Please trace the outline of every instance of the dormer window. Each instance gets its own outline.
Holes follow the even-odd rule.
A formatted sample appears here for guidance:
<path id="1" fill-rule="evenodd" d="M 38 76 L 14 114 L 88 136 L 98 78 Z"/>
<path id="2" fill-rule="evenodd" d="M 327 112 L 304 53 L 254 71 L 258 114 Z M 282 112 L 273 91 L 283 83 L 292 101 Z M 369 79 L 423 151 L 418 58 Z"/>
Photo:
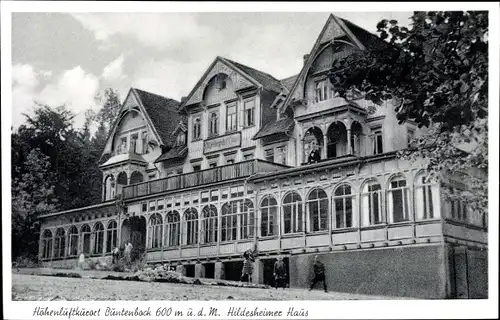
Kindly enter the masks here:
<path id="1" fill-rule="evenodd" d="M 177 145 L 180 146 L 185 145 L 186 140 L 185 137 L 185 133 L 181 132 L 183 133 L 180 133 L 177 137 Z"/>
<path id="2" fill-rule="evenodd" d="M 126 137 L 122 137 L 120 141 L 120 144 L 118 152 L 121 153 L 126 153 L 127 149 L 127 137 L 125 136 Z"/>
<path id="3" fill-rule="evenodd" d="M 328 79 L 324 79 L 315 82 L 315 103 L 319 102 L 334 98 L 334 90 L 333 86 L 329 80 Z"/>

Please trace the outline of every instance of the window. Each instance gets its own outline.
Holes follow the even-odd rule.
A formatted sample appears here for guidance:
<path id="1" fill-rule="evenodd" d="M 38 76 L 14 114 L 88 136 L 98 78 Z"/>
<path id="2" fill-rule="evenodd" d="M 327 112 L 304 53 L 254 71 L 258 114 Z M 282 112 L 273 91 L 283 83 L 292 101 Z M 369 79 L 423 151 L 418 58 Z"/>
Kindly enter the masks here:
<path id="1" fill-rule="evenodd" d="M 261 237 L 269 236 L 278 235 L 278 207 L 276 199 L 272 196 L 266 196 L 262 201 L 260 206 L 261 210 Z"/>
<path id="2" fill-rule="evenodd" d="M 231 159 L 226 159 L 226 164 L 234 164 L 235 163 L 235 159 L 233 158 L 229 158 Z"/>
<path id="3" fill-rule="evenodd" d="M 348 184 L 343 184 L 336 189 L 334 195 L 333 201 L 334 201 L 335 216 L 334 223 L 334 228 L 348 228 L 353 226 L 353 204 L 354 198 L 352 194 L 351 188 Z"/>
<path id="4" fill-rule="evenodd" d="M 177 141 L 177 145 L 180 146 L 185 145 L 185 141 L 186 141 L 185 137 L 185 133 L 183 132 L 179 134 L 178 135 L 176 141 Z"/>
<path id="5" fill-rule="evenodd" d="M 283 205 L 284 227 L 284 234 L 302 232 L 303 228 L 302 227 L 303 220 L 302 201 L 300 195 L 295 192 L 291 192 L 284 198 Z"/>
<path id="6" fill-rule="evenodd" d="M 150 201 L 149 204 L 149 212 L 152 212 L 156 210 L 156 201 Z"/>
<path id="7" fill-rule="evenodd" d="M 240 228 L 240 233 L 239 235 L 240 239 L 247 239 L 253 237 L 254 233 L 254 209 L 253 202 L 247 199 L 240 202 L 240 214 L 239 218 L 240 218 L 239 224 Z"/>
<path id="8" fill-rule="evenodd" d="M 126 137 L 121 137 L 120 142 L 119 152 L 122 153 L 126 153 L 127 151 L 127 137 L 125 136 Z"/>
<path id="9" fill-rule="evenodd" d="M 328 197 L 326 193 L 323 189 L 317 188 L 310 192 L 307 202 L 307 206 L 309 221 L 308 231 L 312 232 L 324 230 L 328 230 Z"/>
<path id="10" fill-rule="evenodd" d="M 191 245 L 199 243 L 198 242 L 198 215 L 196 209 L 192 208 L 186 210 L 184 214 L 185 226 L 184 235 L 185 235 L 183 243 L 187 245 Z"/>
<path id="11" fill-rule="evenodd" d="M 163 223 L 161 215 L 157 213 L 154 214 L 150 216 L 150 224 L 148 232 L 148 247 L 151 248 L 160 248 L 162 245 L 161 241 L 162 239 L 162 231 Z"/>
<path id="12" fill-rule="evenodd" d="M 229 241 L 237 239 L 237 235 L 238 221 L 237 223 L 238 215 L 238 201 L 232 201 L 232 202 L 224 204 L 222 208 L 221 235 L 221 241 Z"/>
<path id="13" fill-rule="evenodd" d="M 179 244 L 180 230 L 180 216 L 178 212 L 177 211 L 173 211 L 168 213 L 166 218 L 165 239 L 165 245 L 168 247 L 178 246 Z"/>
<path id="14" fill-rule="evenodd" d="M 209 205 L 204 207 L 202 212 L 203 216 L 202 225 L 203 243 L 212 243 L 217 242 L 218 225 L 217 210 L 214 205 Z"/>
<path id="15" fill-rule="evenodd" d="M 253 99 L 244 102 L 244 125 L 245 127 L 252 126 L 255 124 L 255 117 L 254 119 L 255 113 L 255 100 Z"/>
<path id="16" fill-rule="evenodd" d="M 148 149 L 148 135 L 147 131 L 143 131 L 141 135 L 142 141 L 142 154 L 146 154 Z"/>
<path id="17" fill-rule="evenodd" d="M 226 130 L 227 132 L 236 131 L 237 129 L 237 109 L 236 104 L 232 104 L 227 106 L 226 117 Z"/>
<path id="18" fill-rule="evenodd" d="M 101 254 L 103 253 L 104 243 L 104 227 L 102 223 L 98 222 L 94 227 L 94 244 L 93 253 L 96 254 Z"/>
<path id="19" fill-rule="evenodd" d="M 218 122 L 219 115 L 218 117 L 218 112 L 210 112 L 209 114 L 210 124 L 209 131 L 209 135 L 210 137 L 218 135 L 218 126 L 219 120 Z"/>
<path id="20" fill-rule="evenodd" d="M 191 139 L 196 140 L 201 139 L 201 121 L 200 117 L 195 117 L 193 123 L 193 138 Z"/>
<path id="21" fill-rule="evenodd" d="M 147 212 L 147 203 L 142 203 L 141 207 L 141 211 L 143 212 Z"/>
<path id="22" fill-rule="evenodd" d="M 414 189 L 415 197 L 415 202 L 414 206 L 417 219 L 420 220 L 431 219 L 435 218 L 434 208 L 433 203 L 433 197 L 432 186 L 425 174 L 421 174 L 416 177 L 415 184 L 415 191 Z"/>
<path id="23" fill-rule="evenodd" d="M 165 205 L 165 200 L 163 199 L 159 200 L 158 199 L 157 210 L 163 210 L 165 206 L 164 203 Z"/>
<path id="24" fill-rule="evenodd" d="M 60 258 L 64 257 L 65 247 L 65 233 L 64 229 L 60 228 L 58 228 L 54 239 L 55 244 L 54 253 L 54 257 L 56 258 Z"/>
<path id="25" fill-rule="evenodd" d="M 372 141 L 372 146 L 373 154 L 379 154 L 383 153 L 383 139 L 382 128 L 380 127 L 378 128 L 372 129 L 371 139 Z"/>
<path id="26" fill-rule="evenodd" d="M 130 152 L 133 153 L 138 153 L 137 147 L 138 135 L 137 133 L 131 136 L 130 145 Z"/>
<path id="27" fill-rule="evenodd" d="M 78 229 L 74 226 L 72 226 L 69 230 L 69 234 L 68 241 L 69 239 L 69 244 L 68 249 L 69 247 L 69 253 L 68 251 L 69 256 L 74 256 L 78 255 L 78 239 L 79 241 Z"/>
<path id="28" fill-rule="evenodd" d="M 276 147 L 276 160 L 273 162 L 285 165 L 286 163 L 286 146 Z"/>
<path id="29" fill-rule="evenodd" d="M 414 133 L 415 133 L 413 129 L 407 129 L 407 146 L 410 147 L 414 147 L 413 138 L 414 140 Z"/>
<path id="30" fill-rule="evenodd" d="M 382 194 L 381 185 L 375 180 L 370 180 L 363 185 L 361 197 L 361 206 L 362 222 L 363 226 L 366 226 L 378 224 L 385 222 L 385 220 L 382 211 Z"/>
<path id="31" fill-rule="evenodd" d="M 334 97 L 334 93 L 333 86 L 329 80 L 327 79 L 322 79 L 324 80 L 317 81 L 315 85 L 315 102 L 326 101 L 324 100 L 333 99 Z"/>
<path id="32" fill-rule="evenodd" d="M 112 252 L 112 251 L 116 246 L 117 248 L 117 222 L 113 220 L 108 223 L 107 230 L 107 235 L 106 252 Z"/>
<path id="33" fill-rule="evenodd" d="M 45 230 L 42 236 L 42 258 L 47 259 L 52 257 L 52 234 L 50 230 Z"/>
<path id="34" fill-rule="evenodd" d="M 265 157 L 266 161 L 273 162 L 274 162 L 274 149 L 268 149 L 266 150 L 265 151 Z"/>
<path id="35" fill-rule="evenodd" d="M 209 163 L 209 168 L 213 168 L 217 167 L 217 162 L 213 162 Z"/>
<path id="36" fill-rule="evenodd" d="M 84 225 L 81 230 L 81 234 L 83 241 L 83 253 L 90 254 L 91 246 L 91 240 L 90 242 L 91 236 L 91 230 L 89 226 L 88 225 Z"/>
<path id="37" fill-rule="evenodd" d="M 409 212 L 409 190 L 406 181 L 403 176 L 397 176 L 390 181 L 389 186 L 387 204 L 388 202 L 388 210 L 390 221 L 391 223 L 395 222 L 410 221 Z"/>
<path id="38" fill-rule="evenodd" d="M 194 172 L 201 171 L 201 165 L 199 164 L 195 165 L 193 165 L 193 170 Z"/>

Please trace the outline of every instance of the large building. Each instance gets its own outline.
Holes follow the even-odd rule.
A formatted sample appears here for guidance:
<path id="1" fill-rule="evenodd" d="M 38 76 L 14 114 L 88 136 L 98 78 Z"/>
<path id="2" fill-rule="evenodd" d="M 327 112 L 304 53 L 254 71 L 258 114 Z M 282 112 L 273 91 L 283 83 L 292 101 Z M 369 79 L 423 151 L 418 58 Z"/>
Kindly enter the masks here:
<path id="1" fill-rule="evenodd" d="M 326 76 L 337 59 L 371 46 L 383 45 L 377 37 L 350 22 L 331 14 L 308 55 L 304 55 L 303 67 L 297 75 L 279 81 L 269 74 L 218 56 L 182 103 L 134 88 L 129 91 L 111 131 L 100 164 L 103 174 L 103 203 L 96 205 L 42 216 L 40 246 L 40 257 L 44 264 L 54 267 L 74 266 L 81 251 L 92 259 L 109 260 L 112 249 L 125 241 L 131 241 L 137 254 L 151 264 L 165 263 L 188 276 L 238 280 L 241 273 L 243 252 L 251 248 L 257 253 L 252 281 L 268 284 L 272 278 L 272 268 L 278 254 L 285 257 L 291 287 L 307 287 L 312 275 L 313 256 L 318 255 L 327 267 L 327 284 L 336 291 L 431 298 L 464 297 L 487 297 L 487 219 L 470 210 L 461 201 L 449 202 L 441 196 L 441 187 L 467 188 L 458 176 L 448 176 L 438 183 L 431 183 L 426 180 L 425 161 L 409 162 L 397 158 L 397 151 L 408 148 L 410 140 L 423 132 L 411 121 L 398 125 L 393 101 L 386 101 L 385 106 L 375 108 L 358 93 L 348 99 L 340 98 Z"/>

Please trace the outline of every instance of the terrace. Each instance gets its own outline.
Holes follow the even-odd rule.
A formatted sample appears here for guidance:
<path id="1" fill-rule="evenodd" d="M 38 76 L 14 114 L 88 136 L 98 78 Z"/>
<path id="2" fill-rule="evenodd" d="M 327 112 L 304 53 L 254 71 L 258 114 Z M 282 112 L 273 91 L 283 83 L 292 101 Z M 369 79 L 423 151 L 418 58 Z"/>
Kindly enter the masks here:
<path id="1" fill-rule="evenodd" d="M 163 192 L 211 184 L 236 179 L 245 178 L 258 173 L 274 172 L 285 169 L 290 167 L 283 165 L 274 163 L 259 159 L 254 159 L 208 169 L 195 172 L 186 173 L 159 179 L 149 181 L 130 185 L 123 187 L 123 193 L 124 199 L 131 199 L 137 197 L 149 195 Z"/>

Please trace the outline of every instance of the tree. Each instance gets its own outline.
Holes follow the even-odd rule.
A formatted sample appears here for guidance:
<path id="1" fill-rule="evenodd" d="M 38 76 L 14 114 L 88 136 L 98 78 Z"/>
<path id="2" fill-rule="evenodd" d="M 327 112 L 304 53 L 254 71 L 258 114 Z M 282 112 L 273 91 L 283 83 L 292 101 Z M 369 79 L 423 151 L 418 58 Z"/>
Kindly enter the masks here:
<path id="1" fill-rule="evenodd" d="M 329 77 L 339 93 L 343 97 L 349 97 L 353 90 L 363 92 L 366 99 L 380 105 L 386 100 L 392 99 L 396 104 L 397 119 L 402 123 L 409 120 L 416 122 L 418 126 L 428 128 L 428 133 L 415 140 L 416 147 L 399 154 L 406 159 L 425 157 L 428 161 L 427 170 L 433 178 L 440 177 L 449 172 L 459 172 L 471 181 L 469 191 L 454 191 L 446 193 L 448 197 L 466 199 L 471 207 L 484 213 L 487 211 L 487 178 L 488 162 L 487 158 L 488 79 L 488 13 L 476 11 L 458 12 L 414 12 L 412 17 L 413 25 L 411 29 L 401 25 L 395 20 L 383 20 L 376 25 L 382 41 L 375 45 L 335 62 Z M 468 149 L 464 152 L 463 145 L 468 145 Z M 483 171 L 478 173 L 476 167 Z"/>
<path id="2" fill-rule="evenodd" d="M 26 157 L 24 165 L 26 169 L 24 173 L 20 173 L 18 178 L 14 179 L 12 185 L 12 253 L 13 257 L 17 257 L 23 254 L 36 257 L 38 253 L 39 224 L 36 219 L 41 215 L 53 212 L 58 208 L 58 202 L 55 194 L 54 179 L 49 158 L 38 149 L 32 149 Z"/>
<path id="3" fill-rule="evenodd" d="M 102 94 L 101 93 L 97 94 L 95 98 L 96 102 L 102 106 L 97 114 L 95 119 L 100 126 L 104 126 L 106 129 L 106 134 L 110 129 L 112 124 L 116 119 L 119 113 L 121 105 L 120 102 L 120 98 L 118 90 L 111 88 L 106 88 Z"/>

